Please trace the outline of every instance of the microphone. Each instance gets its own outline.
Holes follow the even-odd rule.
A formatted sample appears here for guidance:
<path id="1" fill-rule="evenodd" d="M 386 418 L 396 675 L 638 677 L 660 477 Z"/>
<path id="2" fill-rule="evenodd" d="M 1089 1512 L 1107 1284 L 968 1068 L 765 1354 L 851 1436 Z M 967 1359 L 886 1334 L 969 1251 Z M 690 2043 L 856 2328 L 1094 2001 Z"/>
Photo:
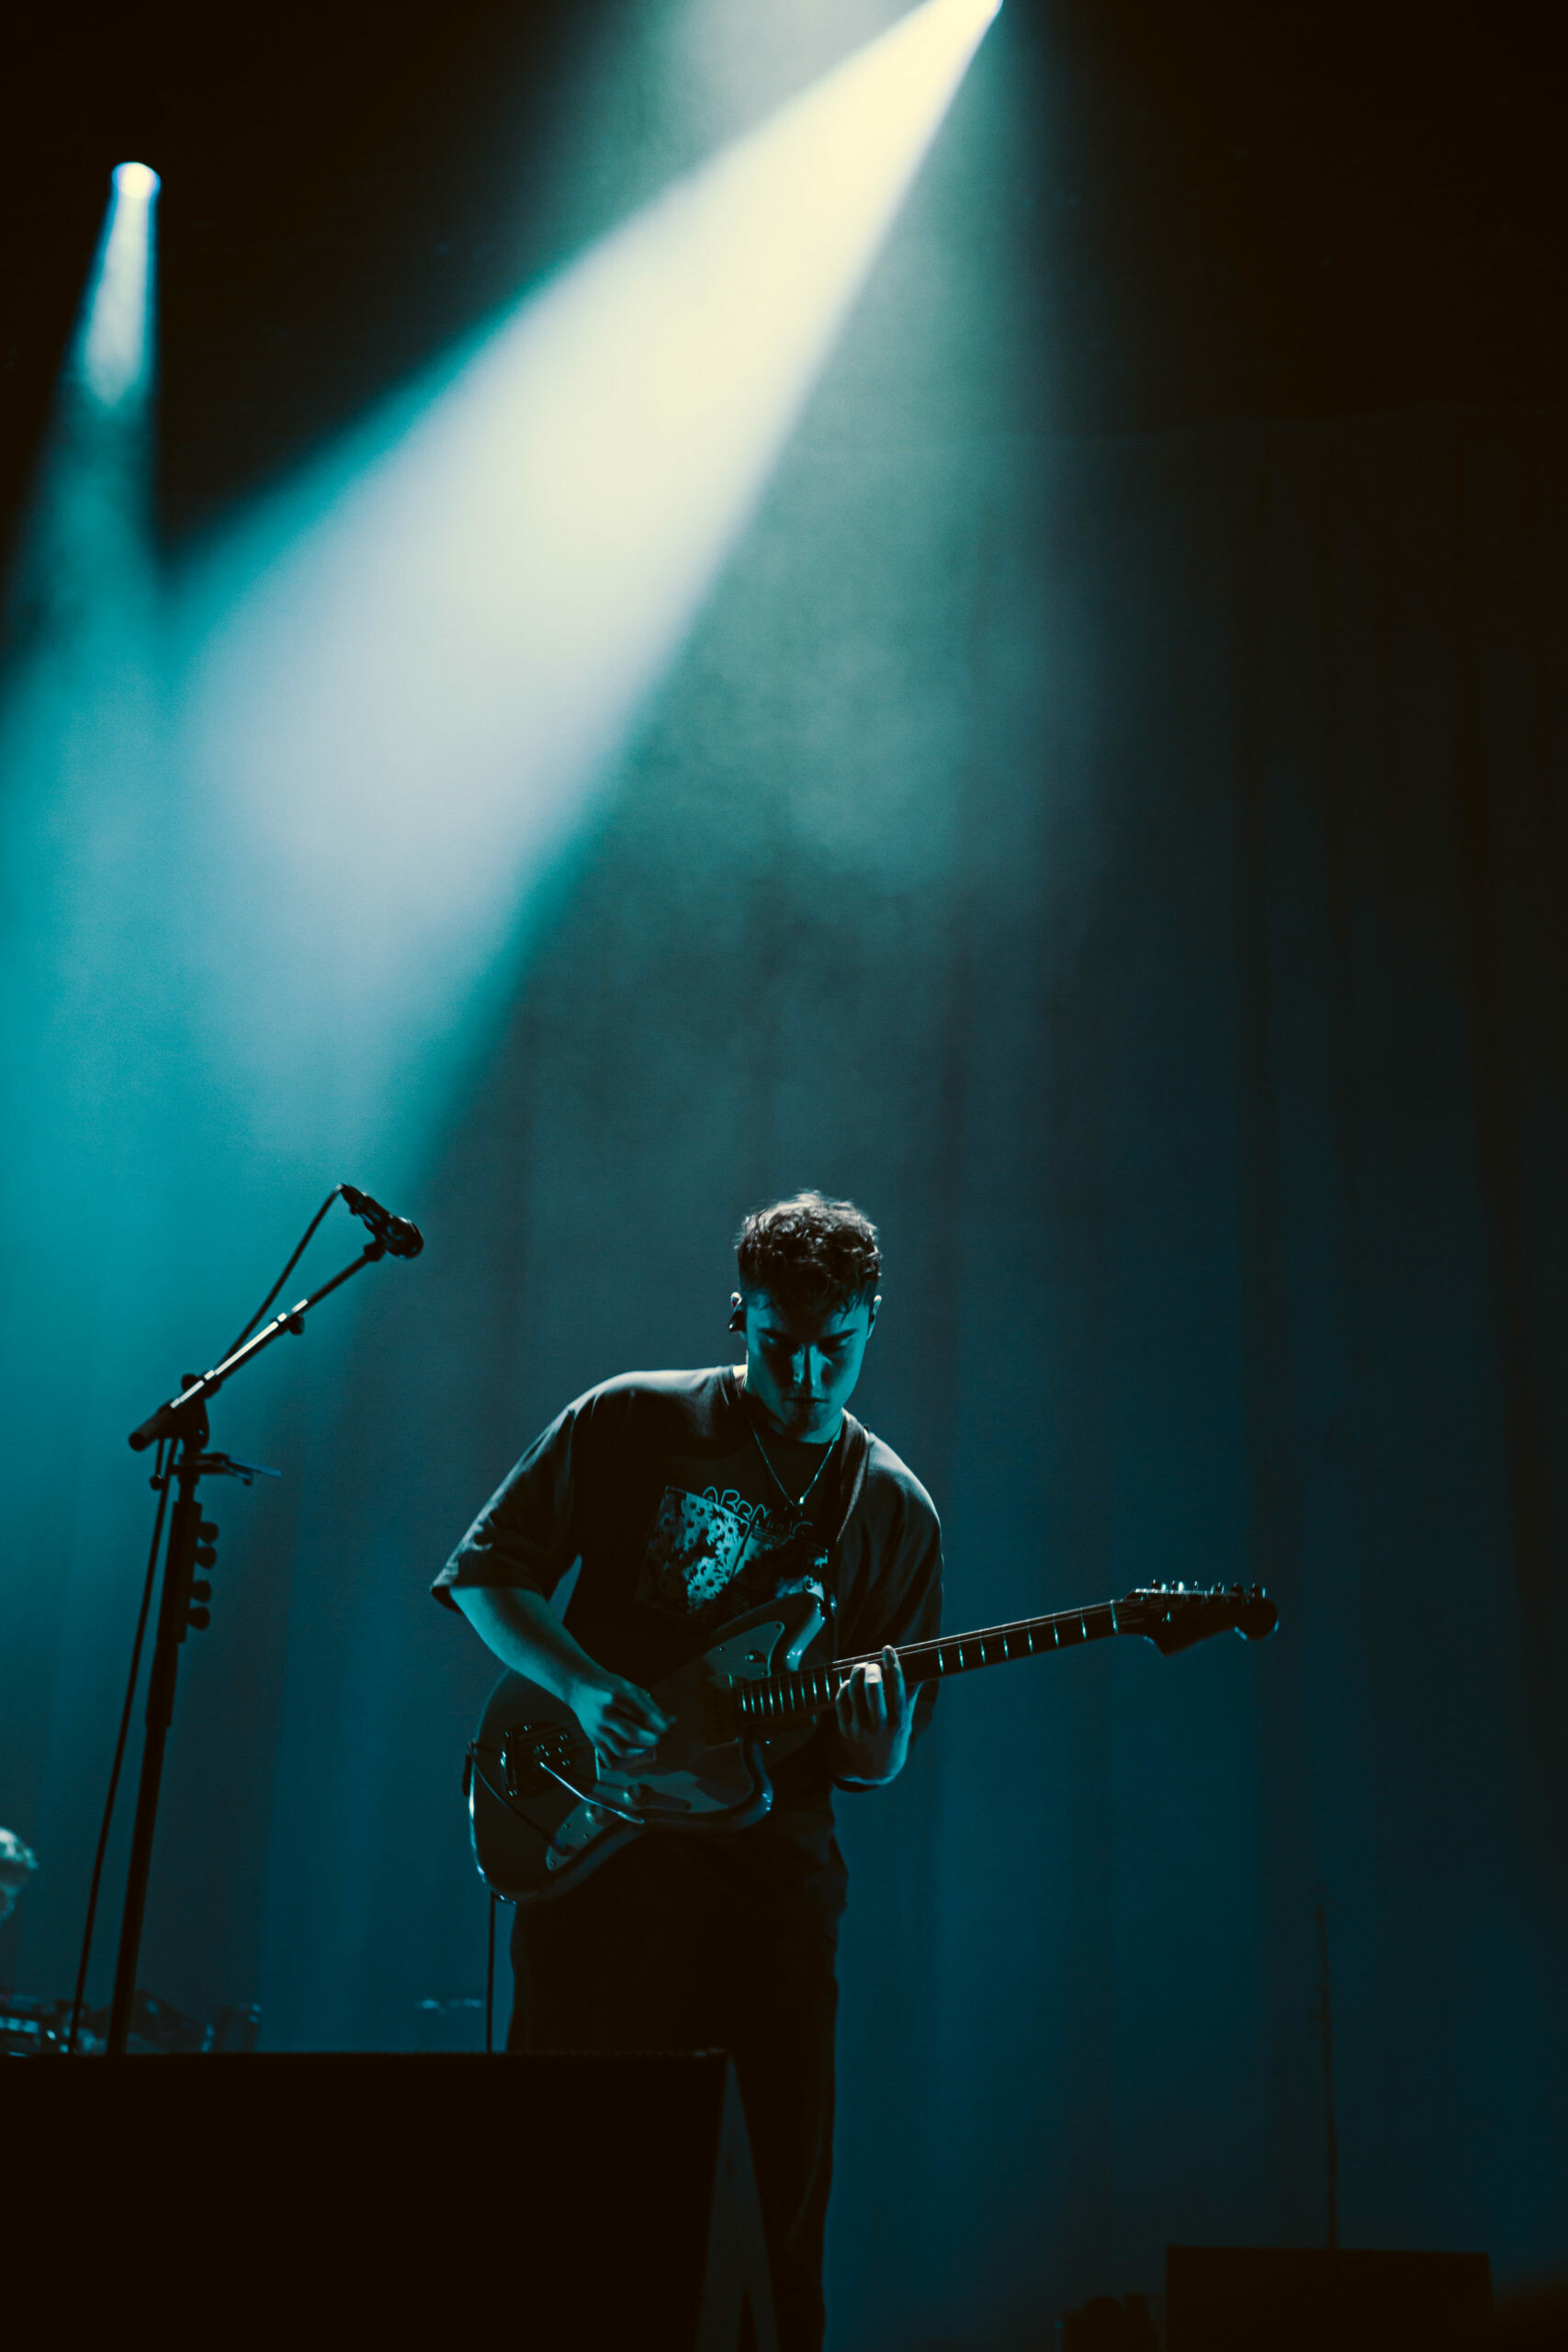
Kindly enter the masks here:
<path id="1" fill-rule="evenodd" d="M 350 1184 L 341 1182 L 337 1189 L 353 1215 L 366 1225 L 375 1238 L 382 1243 L 389 1254 L 395 1257 L 412 1259 L 421 1253 L 424 1245 L 423 1236 L 418 1227 L 409 1220 L 393 1215 L 374 1199 Z"/>

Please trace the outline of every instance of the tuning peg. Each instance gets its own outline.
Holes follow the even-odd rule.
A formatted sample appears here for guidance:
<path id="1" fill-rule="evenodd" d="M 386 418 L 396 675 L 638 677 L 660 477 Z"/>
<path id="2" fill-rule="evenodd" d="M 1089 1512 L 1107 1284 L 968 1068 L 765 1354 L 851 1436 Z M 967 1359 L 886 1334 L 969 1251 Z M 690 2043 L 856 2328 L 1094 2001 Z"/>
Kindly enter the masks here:
<path id="1" fill-rule="evenodd" d="M 211 1600 L 211 1583 L 204 1579 L 195 1579 L 191 1586 L 191 1598 L 195 1602 L 204 1603 Z"/>
<path id="2" fill-rule="evenodd" d="M 197 1530 L 197 1541 L 194 1555 L 197 1562 L 204 1567 L 211 1567 L 216 1563 L 216 1552 L 214 1547 L 219 1532 L 218 1526 L 212 1522 L 204 1521 L 199 1523 Z"/>
<path id="3" fill-rule="evenodd" d="M 189 1626 L 197 1630 L 205 1630 L 210 1623 L 210 1611 L 207 1607 L 194 1606 L 187 1610 L 186 1622 Z"/>

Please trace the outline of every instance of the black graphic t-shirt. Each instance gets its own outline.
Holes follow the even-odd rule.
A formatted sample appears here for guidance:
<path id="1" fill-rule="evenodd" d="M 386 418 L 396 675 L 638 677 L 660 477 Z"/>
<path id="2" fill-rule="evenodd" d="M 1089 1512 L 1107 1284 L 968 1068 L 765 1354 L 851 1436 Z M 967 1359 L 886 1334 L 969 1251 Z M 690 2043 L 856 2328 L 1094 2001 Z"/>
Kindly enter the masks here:
<path id="1" fill-rule="evenodd" d="M 688 1373 L 630 1374 L 603 1384 L 570 1406 L 525 1454 L 458 1544 L 433 1588 L 449 1606 L 454 1587 L 511 1587 L 549 1597 L 578 1558 L 582 1566 L 564 1622 L 589 1654 L 612 1670 L 649 1685 L 703 1647 L 732 1619 L 783 1592 L 810 1590 L 820 1600 L 828 1624 L 807 1655 L 812 1661 L 934 1636 L 941 1623 L 941 1527 L 927 1492 L 890 1448 L 870 1437 L 863 1487 L 834 1557 L 832 1546 L 845 1512 L 843 1434 L 831 1449 L 767 1441 L 778 1481 L 763 1458 L 736 1373 L 726 1367 Z M 777 1796 L 770 1828 L 821 1852 L 831 1839 L 830 1790 L 845 1766 L 831 1720 L 772 1773 Z M 935 1685 L 924 1685 L 917 1701 L 917 1732 L 929 1718 Z"/>

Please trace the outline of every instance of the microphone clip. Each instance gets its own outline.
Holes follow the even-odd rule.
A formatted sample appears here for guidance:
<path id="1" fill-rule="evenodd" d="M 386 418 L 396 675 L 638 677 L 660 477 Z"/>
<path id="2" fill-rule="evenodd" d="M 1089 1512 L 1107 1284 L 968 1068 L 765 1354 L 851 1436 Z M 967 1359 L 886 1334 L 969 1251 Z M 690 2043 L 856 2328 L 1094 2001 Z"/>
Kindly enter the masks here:
<path id="1" fill-rule="evenodd" d="M 348 1183 L 339 1183 L 338 1190 L 352 1214 L 363 1222 L 386 1252 L 397 1258 L 412 1259 L 421 1253 L 424 1245 L 421 1230 L 411 1221 L 392 1214 L 371 1197 Z"/>

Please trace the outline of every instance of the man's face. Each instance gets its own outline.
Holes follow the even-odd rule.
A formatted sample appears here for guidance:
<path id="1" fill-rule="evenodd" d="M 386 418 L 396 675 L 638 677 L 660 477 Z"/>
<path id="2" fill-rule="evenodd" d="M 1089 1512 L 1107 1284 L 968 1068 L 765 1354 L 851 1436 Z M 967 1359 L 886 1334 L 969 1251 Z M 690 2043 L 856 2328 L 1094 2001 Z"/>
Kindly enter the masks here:
<path id="1" fill-rule="evenodd" d="M 853 1391 L 880 1299 L 864 1300 L 850 1307 L 823 1312 L 784 1304 L 766 1291 L 735 1294 L 734 1307 L 744 1312 L 748 1392 L 780 1433 L 802 1442 L 825 1442 L 837 1435 L 842 1409 Z"/>

